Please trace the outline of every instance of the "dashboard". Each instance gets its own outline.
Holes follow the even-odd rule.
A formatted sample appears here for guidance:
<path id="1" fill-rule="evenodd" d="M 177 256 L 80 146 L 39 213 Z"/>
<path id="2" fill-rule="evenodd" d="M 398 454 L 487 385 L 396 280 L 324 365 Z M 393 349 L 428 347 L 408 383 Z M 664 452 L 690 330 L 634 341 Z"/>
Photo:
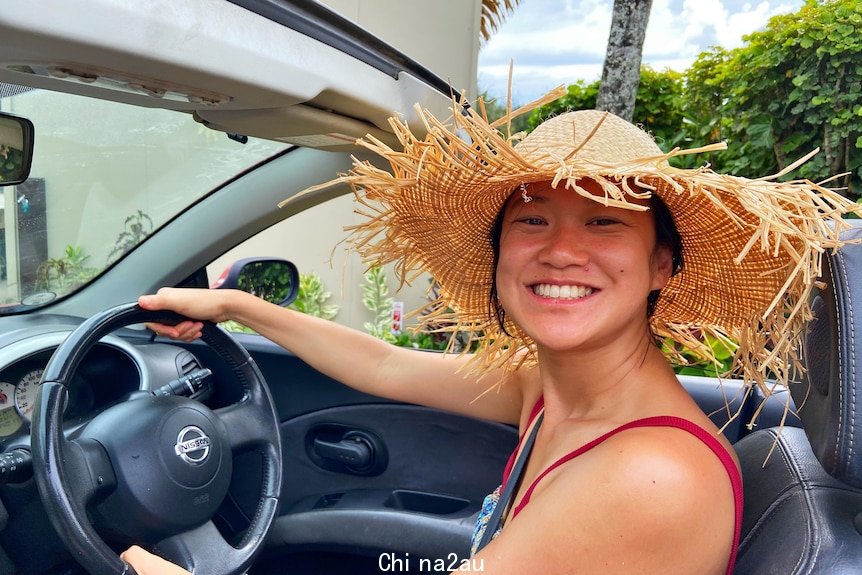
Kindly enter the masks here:
<path id="1" fill-rule="evenodd" d="M 69 395 L 64 417 L 66 424 L 72 426 L 89 420 L 101 411 L 139 391 L 150 391 L 198 367 L 200 363 L 188 351 L 173 345 L 158 343 L 135 343 L 112 335 L 104 338 L 90 350 L 82 360 L 69 386 Z M 0 349 L 0 452 L 17 447 L 29 448 L 30 426 L 43 372 L 54 352 L 70 332 L 60 331 L 40 334 L 17 341 Z"/>
<path id="2" fill-rule="evenodd" d="M 93 348 L 82 363 L 69 386 L 69 402 L 64 416 L 67 421 L 74 421 L 82 418 L 114 403 L 130 392 L 140 388 L 140 374 L 133 359 L 118 348 L 103 344 Z M 0 440 L 22 433 L 28 432 L 44 369 L 55 349 L 51 348 L 18 360 L 0 371 Z"/>

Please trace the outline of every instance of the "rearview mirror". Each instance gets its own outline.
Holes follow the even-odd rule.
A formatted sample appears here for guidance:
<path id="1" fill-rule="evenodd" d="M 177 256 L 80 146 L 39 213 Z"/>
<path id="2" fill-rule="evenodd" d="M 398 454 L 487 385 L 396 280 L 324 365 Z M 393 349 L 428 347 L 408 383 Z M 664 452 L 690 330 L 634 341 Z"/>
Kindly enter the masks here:
<path id="1" fill-rule="evenodd" d="M 0 186 L 7 186 L 22 183 L 28 178 L 32 160 L 34 133 L 34 126 L 28 119 L 0 112 Z"/>
<path id="2" fill-rule="evenodd" d="M 289 261 L 277 258 L 246 258 L 235 262 L 223 272 L 221 276 L 210 288 L 217 289 L 238 289 L 280 306 L 288 306 L 296 299 L 299 286 L 299 274 L 295 265 Z"/>

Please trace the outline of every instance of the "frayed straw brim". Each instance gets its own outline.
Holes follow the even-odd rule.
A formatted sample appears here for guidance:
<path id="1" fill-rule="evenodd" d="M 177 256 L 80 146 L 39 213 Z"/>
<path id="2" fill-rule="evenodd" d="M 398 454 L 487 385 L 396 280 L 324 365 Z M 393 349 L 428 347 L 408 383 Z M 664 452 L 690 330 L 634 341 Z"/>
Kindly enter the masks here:
<path id="1" fill-rule="evenodd" d="M 431 312 L 420 317 L 420 323 L 437 331 L 470 333 L 479 347 L 470 365 L 480 374 L 496 368 L 512 370 L 535 360 L 535 343 L 513 323 L 506 326 L 512 337 L 505 335 L 489 313 L 489 296 L 494 272 L 489 232 L 506 199 L 523 183 L 545 182 L 609 205 L 632 209 L 645 209 L 630 201 L 656 192 L 668 206 L 682 239 L 685 266 L 663 289 L 650 324 L 654 333 L 718 365 L 715 351 L 702 340 L 706 333 L 735 350 L 734 373 L 770 394 L 775 381 L 786 384 L 801 374 L 801 347 L 804 324 L 811 316 L 807 298 L 819 274 L 823 250 L 839 247 L 844 214 L 860 208 L 836 192 L 806 180 L 781 182 L 777 179 L 799 163 L 774 176 L 754 180 L 716 173 L 706 168 L 688 170 L 671 167 L 669 157 L 724 148 L 723 144 L 663 153 L 648 134 L 616 116 L 590 110 L 571 112 L 549 119 L 516 145 L 474 111 L 454 114 L 446 124 L 420 109 L 428 132 L 422 139 L 415 136 L 405 123 L 396 118 L 389 120 L 404 150 L 395 150 L 372 138 L 358 143 L 390 162 L 389 172 L 357 160 L 351 172 L 316 189 L 342 182 L 352 186 L 366 220 L 352 230 L 352 243 L 371 266 L 393 263 L 400 281 L 407 283 L 425 271 L 440 284 L 440 295 Z M 605 196 L 594 196 L 577 184 L 584 177 L 600 183 Z M 676 361 L 683 358 L 673 345 L 664 348 Z"/>

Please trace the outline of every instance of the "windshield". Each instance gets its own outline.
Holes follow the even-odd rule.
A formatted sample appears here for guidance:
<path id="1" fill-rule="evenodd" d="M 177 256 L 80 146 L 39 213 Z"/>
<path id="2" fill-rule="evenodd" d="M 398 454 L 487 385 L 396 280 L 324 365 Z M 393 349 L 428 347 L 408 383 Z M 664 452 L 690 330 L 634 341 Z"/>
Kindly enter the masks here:
<path id="1" fill-rule="evenodd" d="M 0 306 L 41 305 L 76 290 L 124 256 L 149 235 L 201 197 L 235 175 L 286 148 L 286 144 L 249 138 L 245 145 L 195 122 L 190 114 L 160 109 L 138 107 L 44 90 L 0 85 L 0 110 L 31 119 L 36 130 L 33 166 L 27 183 L 0 189 L 3 195 L 0 237 Z"/>

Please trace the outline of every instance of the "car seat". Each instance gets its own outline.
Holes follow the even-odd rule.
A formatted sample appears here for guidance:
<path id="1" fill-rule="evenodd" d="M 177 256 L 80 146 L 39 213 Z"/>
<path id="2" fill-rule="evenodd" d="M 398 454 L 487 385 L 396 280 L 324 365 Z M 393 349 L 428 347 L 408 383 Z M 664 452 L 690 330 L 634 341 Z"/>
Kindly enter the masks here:
<path id="1" fill-rule="evenodd" d="M 745 508 L 736 574 L 825 575 L 862 574 L 862 383 L 862 244 L 851 244 L 824 258 L 823 289 L 816 289 L 812 301 L 814 317 L 807 325 L 803 353 L 807 371 L 802 385 L 791 385 L 791 391 L 804 427 L 771 428 L 754 432 L 735 445 L 742 466 L 745 500 Z M 862 239 L 862 226 L 845 231 L 845 238 Z"/>

